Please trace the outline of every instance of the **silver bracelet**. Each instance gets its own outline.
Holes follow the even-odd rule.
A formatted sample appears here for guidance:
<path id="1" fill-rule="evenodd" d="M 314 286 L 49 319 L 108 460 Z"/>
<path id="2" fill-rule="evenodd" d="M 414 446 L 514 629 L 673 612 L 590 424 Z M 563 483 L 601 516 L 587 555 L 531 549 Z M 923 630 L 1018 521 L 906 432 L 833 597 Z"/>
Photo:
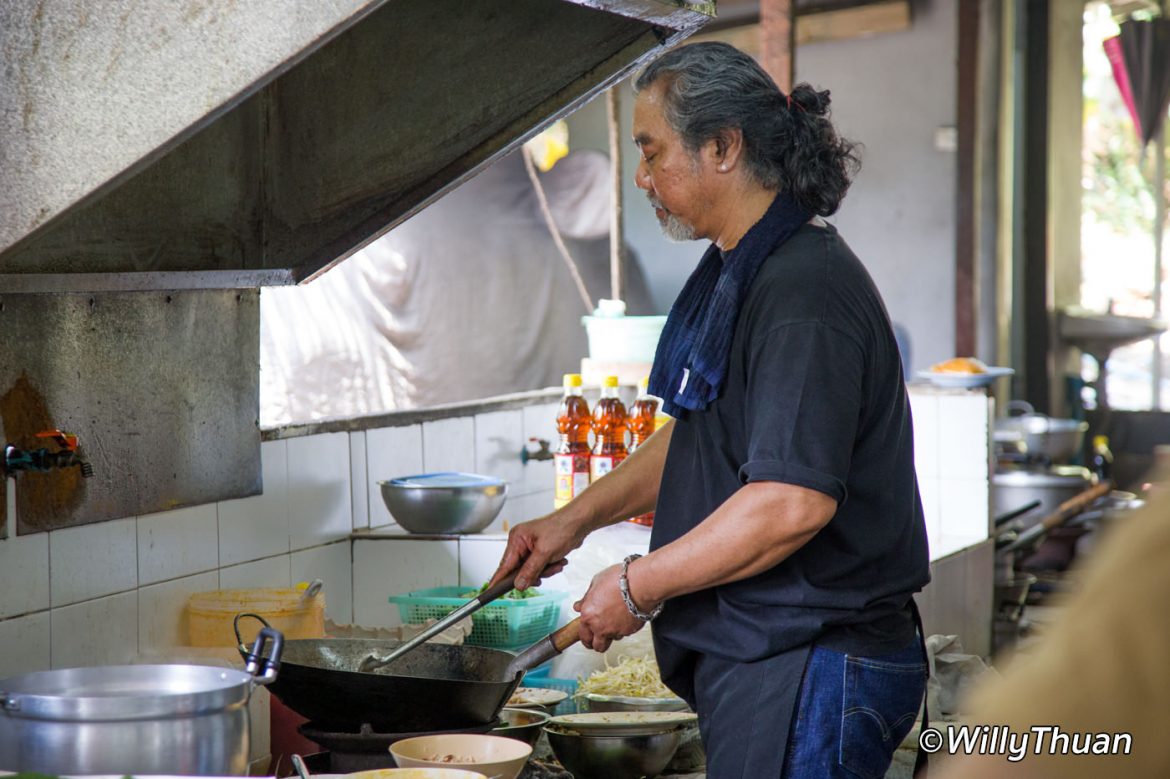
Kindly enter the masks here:
<path id="1" fill-rule="evenodd" d="M 649 622 L 658 617 L 663 610 L 663 603 L 659 603 L 650 613 L 641 612 L 636 605 L 629 591 L 628 568 L 632 561 L 642 556 L 638 554 L 631 554 L 624 559 L 619 580 L 619 589 L 626 606 L 632 615 L 643 622 Z"/>

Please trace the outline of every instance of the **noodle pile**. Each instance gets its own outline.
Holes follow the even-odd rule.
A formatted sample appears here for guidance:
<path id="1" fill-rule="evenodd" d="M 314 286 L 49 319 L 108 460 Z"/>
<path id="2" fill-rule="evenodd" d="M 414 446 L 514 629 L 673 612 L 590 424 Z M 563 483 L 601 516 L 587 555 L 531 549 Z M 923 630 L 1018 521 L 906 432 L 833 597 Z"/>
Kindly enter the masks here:
<path id="1" fill-rule="evenodd" d="M 677 697 L 661 680 L 658 667 L 652 658 L 646 657 L 635 658 L 623 656 L 616 665 L 594 672 L 588 679 L 580 680 L 574 697 L 583 697 L 588 694 L 615 696 L 654 698 L 672 698 Z"/>

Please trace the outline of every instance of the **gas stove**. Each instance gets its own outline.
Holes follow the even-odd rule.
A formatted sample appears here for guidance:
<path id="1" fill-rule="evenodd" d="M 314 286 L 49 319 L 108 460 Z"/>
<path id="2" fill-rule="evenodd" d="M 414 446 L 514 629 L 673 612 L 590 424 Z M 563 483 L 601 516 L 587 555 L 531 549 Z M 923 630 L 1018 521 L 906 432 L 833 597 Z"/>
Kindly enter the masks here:
<path id="1" fill-rule="evenodd" d="M 383 768 L 392 768 L 396 765 L 388 749 L 394 742 L 417 736 L 457 733 L 486 733 L 500 724 L 498 719 L 489 723 L 463 729 L 449 729 L 438 731 L 399 733 L 376 733 L 369 724 L 363 724 L 358 731 L 339 731 L 327 725 L 310 722 L 301 725 L 298 730 L 303 736 L 319 745 L 324 752 L 306 757 L 306 763 L 312 772 L 333 773 L 344 773 Z"/>

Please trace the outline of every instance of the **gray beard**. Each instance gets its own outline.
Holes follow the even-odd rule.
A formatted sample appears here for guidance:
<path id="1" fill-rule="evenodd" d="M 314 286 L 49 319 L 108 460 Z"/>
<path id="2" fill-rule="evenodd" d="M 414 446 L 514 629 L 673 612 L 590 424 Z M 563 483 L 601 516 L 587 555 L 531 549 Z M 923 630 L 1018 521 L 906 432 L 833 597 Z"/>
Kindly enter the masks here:
<path id="1" fill-rule="evenodd" d="M 687 224 L 671 213 L 667 212 L 666 216 L 659 220 L 660 227 L 664 235 L 673 242 L 684 242 L 696 240 L 698 236 L 693 226 Z M 661 203 L 653 198 L 649 198 L 653 208 L 662 208 Z"/>
<path id="2" fill-rule="evenodd" d="M 693 227 L 687 224 L 672 214 L 668 214 L 665 218 L 660 221 L 660 226 L 665 236 L 670 240 L 674 242 L 684 242 L 696 240 L 697 236 Z"/>

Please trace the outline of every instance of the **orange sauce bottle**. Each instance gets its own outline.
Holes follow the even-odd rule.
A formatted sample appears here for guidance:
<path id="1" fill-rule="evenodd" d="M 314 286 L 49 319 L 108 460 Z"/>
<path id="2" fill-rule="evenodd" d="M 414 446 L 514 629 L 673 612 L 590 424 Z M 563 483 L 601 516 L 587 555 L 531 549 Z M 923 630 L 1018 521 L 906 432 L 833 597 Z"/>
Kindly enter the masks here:
<path id="1" fill-rule="evenodd" d="M 595 438 L 590 464 L 591 481 L 595 481 L 608 473 L 625 459 L 628 453 L 625 440 L 628 422 L 626 409 L 619 396 L 617 376 L 607 376 L 603 382 L 601 396 L 594 410 L 592 427 Z"/>
<path id="2" fill-rule="evenodd" d="M 644 377 L 639 383 L 639 394 L 629 410 L 628 424 L 630 433 L 630 441 L 629 452 L 633 453 L 657 428 L 656 420 L 659 404 L 659 399 L 648 394 L 648 377 Z M 652 526 L 654 515 L 652 511 L 630 519 L 629 521 L 646 526 Z"/>
<path id="3" fill-rule="evenodd" d="M 559 439 L 554 455 L 555 485 L 554 507 L 560 509 L 588 487 L 590 480 L 590 450 L 588 438 L 591 427 L 591 417 L 589 408 L 582 391 L 582 378 L 580 374 L 565 374 L 563 380 L 564 394 L 558 413 L 556 422 Z"/>

